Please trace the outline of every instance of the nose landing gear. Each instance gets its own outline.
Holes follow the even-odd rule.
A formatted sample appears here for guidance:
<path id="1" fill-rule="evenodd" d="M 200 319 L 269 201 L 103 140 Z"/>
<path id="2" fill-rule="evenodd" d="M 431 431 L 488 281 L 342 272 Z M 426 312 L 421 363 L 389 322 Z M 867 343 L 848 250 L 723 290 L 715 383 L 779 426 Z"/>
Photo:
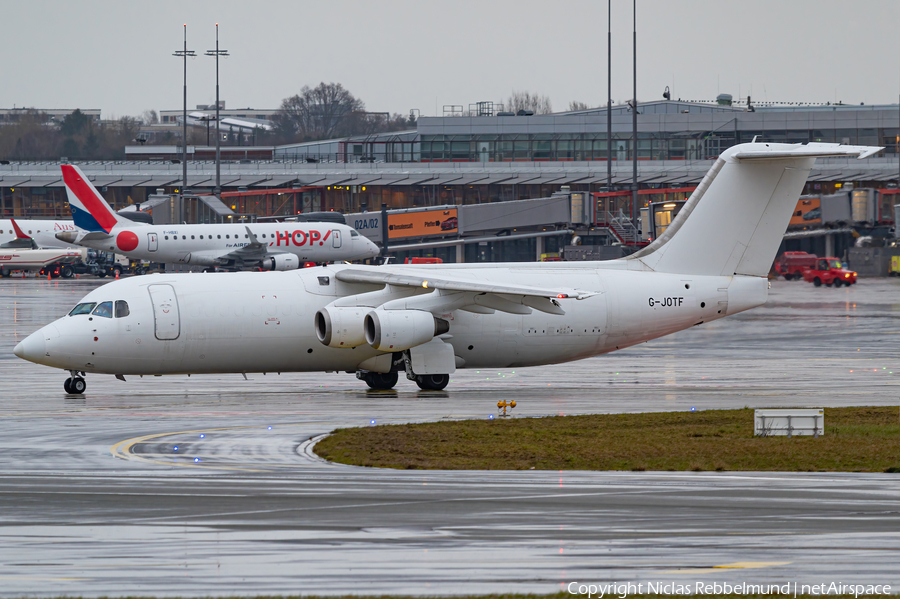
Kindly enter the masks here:
<path id="1" fill-rule="evenodd" d="M 72 376 L 64 381 L 64 389 L 67 394 L 83 394 L 86 388 L 86 383 L 83 377 L 79 375 L 79 371 L 70 371 Z"/>

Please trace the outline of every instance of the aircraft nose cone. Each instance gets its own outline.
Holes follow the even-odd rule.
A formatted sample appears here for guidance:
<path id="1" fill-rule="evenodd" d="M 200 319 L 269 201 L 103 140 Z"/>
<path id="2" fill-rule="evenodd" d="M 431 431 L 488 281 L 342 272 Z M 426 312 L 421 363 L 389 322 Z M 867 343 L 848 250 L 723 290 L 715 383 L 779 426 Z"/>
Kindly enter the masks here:
<path id="1" fill-rule="evenodd" d="M 42 330 L 32 334 L 14 347 L 14 354 L 18 357 L 33 362 L 40 362 L 45 356 L 45 340 Z"/>
<path id="2" fill-rule="evenodd" d="M 56 238 L 67 243 L 73 243 L 76 241 L 78 234 L 74 231 L 64 231 L 55 234 Z"/>

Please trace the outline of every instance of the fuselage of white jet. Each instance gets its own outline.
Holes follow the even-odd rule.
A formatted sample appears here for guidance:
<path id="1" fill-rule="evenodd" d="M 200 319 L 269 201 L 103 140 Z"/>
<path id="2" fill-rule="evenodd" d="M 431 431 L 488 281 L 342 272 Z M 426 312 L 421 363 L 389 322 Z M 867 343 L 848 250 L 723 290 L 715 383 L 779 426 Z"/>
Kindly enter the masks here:
<path id="1" fill-rule="evenodd" d="M 29 337 L 27 353 L 41 363 L 66 370 L 115 374 L 150 374 L 375 370 L 363 364 L 372 357 L 393 352 L 377 350 L 367 344 L 335 348 L 322 345 L 314 328 L 315 313 L 345 296 L 379 292 L 379 286 L 341 283 L 335 276 L 345 269 L 377 271 L 379 267 L 332 265 L 290 272 L 159 275 L 123 279 L 96 289 L 81 300 L 87 313 L 68 315 Z M 442 341 L 452 346 L 457 367 L 515 367 L 564 362 L 610 352 L 763 304 L 767 298 L 768 280 L 758 277 L 706 277 L 613 270 L 598 264 L 526 264 L 420 270 L 431 276 L 452 275 L 493 284 L 514 284 L 539 278 L 542 285 L 568 287 L 576 280 L 579 288 L 594 294 L 582 300 L 559 300 L 565 315 L 534 311 L 530 314 L 485 313 L 451 310 L 435 315 L 449 322 L 450 329 Z M 111 301 L 111 318 L 89 314 L 97 305 Z M 376 299 L 381 303 L 418 296 L 386 292 Z M 116 304 L 127 305 L 127 315 L 115 317 Z"/>
<path id="2" fill-rule="evenodd" d="M 70 235 L 77 244 L 95 249 L 123 254 L 133 259 L 165 263 L 205 266 L 248 266 L 268 261 L 265 267 L 271 270 L 288 270 L 306 262 L 328 262 L 348 260 L 363 260 L 379 255 L 378 247 L 349 226 L 332 223 L 254 223 L 250 224 L 190 224 L 115 226 L 109 234 L 93 233 Z M 255 239 L 262 246 L 258 252 L 249 252 Z M 279 256 L 296 256 L 290 263 L 283 262 Z"/>

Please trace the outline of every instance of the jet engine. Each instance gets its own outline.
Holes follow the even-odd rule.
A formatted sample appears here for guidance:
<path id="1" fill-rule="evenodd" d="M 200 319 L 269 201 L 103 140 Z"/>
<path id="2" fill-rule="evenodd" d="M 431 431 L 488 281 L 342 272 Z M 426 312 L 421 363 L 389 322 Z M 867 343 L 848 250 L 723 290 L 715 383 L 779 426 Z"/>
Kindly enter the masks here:
<path id="1" fill-rule="evenodd" d="M 389 310 L 377 309 L 368 312 L 364 320 L 365 340 L 374 348 L 383 351 L 402 351 L 426 343 L 435 337 L 449 331 L 449 323 L 445 320 L 435 317 L 429 312 L 418 310 Z"/>
<path id="2" fill-rule="evenodd" d="M 367 313 L 372 309 L 368 307 L 327 307 L 319 310 L 315 316 L 315 328 L 317 337 L 322 344 L 335 348 L 352 348 L 366 343 L 364 328 L 364 320 Z"/>
<path id="3" fill-rule="evenodd" d="M 262 262 L 262 269 L 267 270 L 284 271 L 298 269 L 300 266 L 299 258 L 293 254 L 278 254 L 269 258 L 265 258 Z"/>

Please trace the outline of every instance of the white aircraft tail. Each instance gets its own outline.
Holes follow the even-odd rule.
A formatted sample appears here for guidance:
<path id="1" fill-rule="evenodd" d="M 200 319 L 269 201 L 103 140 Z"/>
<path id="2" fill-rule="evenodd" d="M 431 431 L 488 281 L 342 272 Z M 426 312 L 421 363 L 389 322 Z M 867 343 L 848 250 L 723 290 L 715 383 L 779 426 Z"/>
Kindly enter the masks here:
<path id="1" fill-rule="evenodd" d="M 103 232 L 109 234 L 117 225 L 130 226 L 140 225 L 117 214 L 109 205 L 85 175 L 77 166 L 63 164 L 61 167 L 69 204 L 73 216 L 74 224 L 80 229 L 90 232 Z"/>
<path id="2" fill-rule="evenodd" d="M 693 275 L 737 275 L 766 276 L 770 268 L 810 171 L 817 157 L 868 157 L 880 151 L 881 147 L 843 146 L 836 144 L 782 144 L 750 143 L 732 147 L 723 152 L 666 231 L 648 246 L 625 260 L 639 260 L 654 271 Z"/>

